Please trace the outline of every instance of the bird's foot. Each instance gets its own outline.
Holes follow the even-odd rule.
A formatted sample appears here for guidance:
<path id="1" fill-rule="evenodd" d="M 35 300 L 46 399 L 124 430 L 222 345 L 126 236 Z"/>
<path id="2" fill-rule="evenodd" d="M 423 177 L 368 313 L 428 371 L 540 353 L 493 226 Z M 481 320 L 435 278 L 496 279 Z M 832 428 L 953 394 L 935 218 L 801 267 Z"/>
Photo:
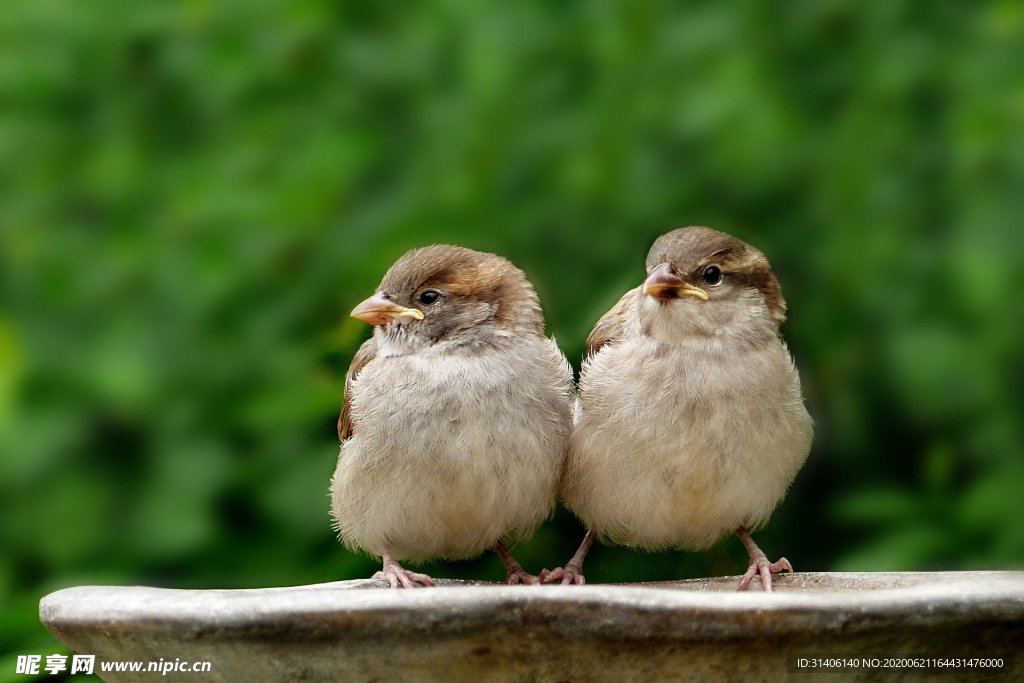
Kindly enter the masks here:
<path id="1" fill-rule="evenodd" d="M 585 578 L 582 572 L 582 568 L 570 562 L 566 564 L 564 568 L 560 567 L 550 570 L 545 569 L 540 572 L 539 579 L 540 583 L 559 583 L 563 585 L 585 585 Z"/>
<path id="2" fill-rule="evenodd" d="M 506 585 L 540 585 L 541 581 L 539 577 L 528 573 L 520 567 L 514 569 L 510 569 L 507 574 L 506 581 Z"/>
<path id="3" fill-rule="evenodd" d="M 538 577 L 528 573 L 523 568 L 514 557 L 504 543 L 500 541 L 494 545 L 494 550 L 499 556 L 507 568 L 506 585 L 539 585 L 540 581 Z"/>
<path id="4" fill-rule="evenodd" d="M 542 583 L 560 583 L 564 585 L 585 585 L 585 579 L 582 569 L 582 565 L 591 546 L 598 536 L 598 532 L 593 529 L 588 529 L 577 551 L 564 566 L 549 571 L 545 569 L 540 574 L 539 578 Z"/>
<path id="5" fill-rule="evenodd" d="M 406 588 L 432 587 L 436 585 L 433 579 L 428 575 L 411 571 L 400 566 L 398 562 L 385 560 L 384 565 L 382 570 L 375 573 L 371 578 L 387 580 L 391 589 Z"/>
<path id="6" fill-rule="evenodd" d="M 760 575 L 761 582 L 764 592 L 773 592 L 771 575 L 786 571 L 791 574 L 795 572 L 790 562 L 784 557 L 773 563 L 769 562 L 763 552 L 757 552 L 751 556 L 749 565 L 738 586 L 738 591 L 744 591 L 756 575 Z"/>

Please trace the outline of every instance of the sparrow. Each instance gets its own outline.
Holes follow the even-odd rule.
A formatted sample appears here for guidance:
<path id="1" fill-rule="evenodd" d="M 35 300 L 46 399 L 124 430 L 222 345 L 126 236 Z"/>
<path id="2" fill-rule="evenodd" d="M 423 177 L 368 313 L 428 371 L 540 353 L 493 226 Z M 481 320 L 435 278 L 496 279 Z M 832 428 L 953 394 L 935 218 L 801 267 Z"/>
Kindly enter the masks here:
<path id="1" fill-rule="evenodd" d="M 392 588 L 435 585 L 430 576 L 405 569 L 399 562 L 471 558 L 493 548 L 506 564 L 508 584 L 540 582 L 524 571 L 507 547 L 530 533 L 552 512 L 572 424 L 572 369 L 554 340 L 544 337 L 544 319 L 538 296 L 524 273 L 505 258 L 456 246 L 434 245 L 408 252 L 391 266 L 374 294 L 354 308 L 351 315 L 374 326 L 373 335 L 357 351 L 348 369 L 338 431 L 342 447 L 331 485 L 332 517 L 342 543 L 382 557 L 382 570 L 373 577 L 386 579 Z"/>
<path id="2" fill-rule="evenodd" d="M 749 534 L 764 524 L 785 494 L 809 453 L 813 424 L 804 406 L 798 372 L 778 329 L 786 317 L 786 304 L 778 281 L 763 253 L 730 235 L 704 227 L 688 227 L 669 232 L 655 241 L 646 260 L 646 278 L 642 285 L 625 293 L 614 307 L 598 321 L 589 336 L 579 384 L 578 401 L 560 494 L 565 504 L 589 528 L 578 551 L 565 567 L 540 573 L 543 581 L 584 584 L 583 559 L 597 537 L 641 550 L 706 549 L 728 533 L 736 533 L 749 554 L 749 565 L 738 586 L 743 591 L 757 574 L 765 591 L 772 590 L 772 573 L 794 570 L 786 558 L 771 563 Z"/>

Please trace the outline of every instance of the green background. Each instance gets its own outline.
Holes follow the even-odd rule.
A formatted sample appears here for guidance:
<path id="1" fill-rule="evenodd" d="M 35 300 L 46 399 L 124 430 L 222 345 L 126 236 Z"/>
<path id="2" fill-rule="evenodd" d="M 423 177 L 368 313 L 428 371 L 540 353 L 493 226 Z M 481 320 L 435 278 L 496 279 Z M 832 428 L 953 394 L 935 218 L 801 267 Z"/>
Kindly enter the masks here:
<path id="1" fill-rule="evenodd" d="M 37 600 L 48 591 L 85 582 L 248 588 L 368 576 L 375 562 L 342 550 L 329 527 L 327 487 L 338 451 L 335 427 L 346 363 L 369 330 L 346 313 L 375 288 L 387 266 L 408 248 L 444 241 L 502 253 L 526 270 L 542 295 L 550 330 L 577 366 L 588 329 L 625 289 L 639 284 L 645 252 L 656 235 L 679 225 L 704 224 L 736 234 L 761 248 L 771 260 L 791 307 L 784 332 L 798 361 L 818 434 L 811 458 L 759 540 L 772 558 L 785 553 L 799 570 L 999 569 L 1024 566 L 1024 397 L 1024 230 L 1024 6 L 1016 2 L 574 2 L 176 2 L 25 0 L 0 3 L 0 680 L 14 675 L 14 655 L 60 650 L 37 621 Z M 587 566 L 590 581 L 650 580 L 738 573 L 746 566 L 740 543 L 729 538 L 708 553 L 641 554 L 607 546 L 595 549 Z M 517 553 L 529 570 L 563 563 L 580 539 L 581 527 L 562 511 Z M 501 579 L 497 558 L 429 566 L 438 576 Z"/>

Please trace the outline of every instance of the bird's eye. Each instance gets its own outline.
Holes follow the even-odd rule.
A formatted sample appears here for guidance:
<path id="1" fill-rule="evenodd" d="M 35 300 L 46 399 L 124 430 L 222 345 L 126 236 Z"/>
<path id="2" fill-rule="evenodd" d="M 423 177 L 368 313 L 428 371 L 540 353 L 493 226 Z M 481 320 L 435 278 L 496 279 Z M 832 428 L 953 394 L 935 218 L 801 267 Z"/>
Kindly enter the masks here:
<path id="1" fill-rule="evenodd" d="M 435 303 L 440 296 L 439 291 L 429 289 L 423 291 L 418 298 L 419 303 L 426 305 L 431 305 Z"/>
<path id="2" fill-rule="evenodd" d="M 722 273 L 719 267 L 715 265 L 710 265 L 703 271 L 702 280 L 709 285 L 716 285 L 720 283 L 722 279 Z"/>

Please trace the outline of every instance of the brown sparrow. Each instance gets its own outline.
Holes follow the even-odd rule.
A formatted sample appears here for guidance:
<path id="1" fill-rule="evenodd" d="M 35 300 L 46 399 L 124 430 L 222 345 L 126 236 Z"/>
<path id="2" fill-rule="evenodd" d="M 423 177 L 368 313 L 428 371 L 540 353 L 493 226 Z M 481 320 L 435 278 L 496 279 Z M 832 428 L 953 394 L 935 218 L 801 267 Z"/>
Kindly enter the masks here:
<path id="1" fill-rule="evenodd" d="M 331 489 L 332 515 L 342 543 L 383 557 L 383 569 L 374 578 L 385 578 L 393 588 L 434 585 L 431 577 L 404 569 L 398 561 L 471 558 L 493 547 L 508 567 L 507 583 L 539 583 L 513 559 L 505 544 L 531 533 L 552 511 L 571 426 L 572 371 L 554 340 L 544 338 L 544 320 L 538 297 L 524 273 L 503 257 L 443 244 L 409 251 L 388 270 L 375 294 L 352 310 L 352 316 L 376 326 L 372 337 L 359 348 L 347 372 L 343 407 L 338 424 L 341 450 Z"/>
<path id="2" fill-rule="evenodd" d="M 736 533 L 748 552 L 751 562 L 739 585 L 742 591 L 758 573 L 765 591 L 772 588 L 771 573 L 793 569 L 785 558 L 771 564 L 750 537 L 749 530 L 764 525 L 804 462 L 811 444 L 811 420 L 804 407 L 797 370 L 778 330 L 787 310 L 778 282 L 762 252 L 735 238 L 702 226 L 670 231 L 655 242 L 648 255 L 644 285 L 626 293 L 590 333 L 581 374 L 575 421 L 560 492 L 565 503 L 589 528 L 577 554 L 561 569 L 541 573 L 544 580 L 583 584 L 582 562 L 595 537 L 644 550 L 674 548 L 705 549 L 729 532 Z"/>

